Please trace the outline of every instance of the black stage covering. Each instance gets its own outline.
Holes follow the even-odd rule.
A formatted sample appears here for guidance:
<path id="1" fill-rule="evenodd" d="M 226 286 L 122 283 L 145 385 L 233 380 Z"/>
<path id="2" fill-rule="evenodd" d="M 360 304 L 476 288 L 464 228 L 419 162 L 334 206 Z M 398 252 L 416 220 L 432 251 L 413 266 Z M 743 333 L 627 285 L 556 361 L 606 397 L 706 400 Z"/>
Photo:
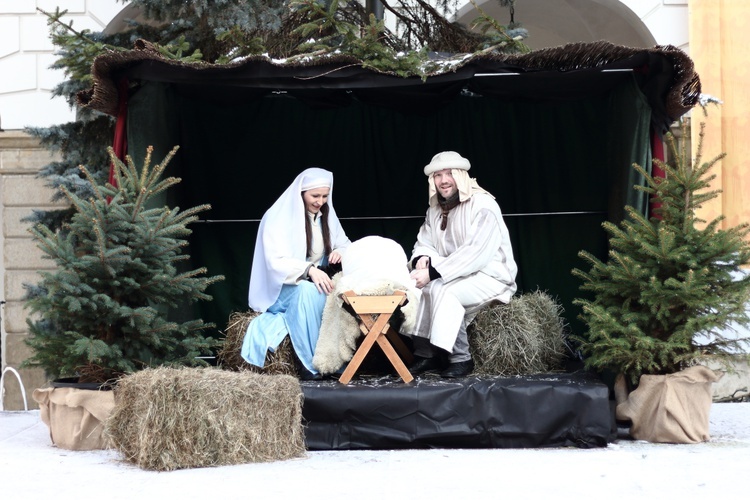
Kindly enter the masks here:
<path id="1" fill-rule="evenodd" d="M 408 385 L 395 377 L 360 378 L 346 386 L 335 381 L 301 382 L 304 397 L 303 418 L 307 448 L 312 450 L 389 449 L 418 448 L 524 448 L 572 446 L 581 448 L 602 447 L 616 438 L 616 428 L 609 401 L 609 391 L 605 384 L 583 372 L 509 377 L 471 377 L 454 381 L 436 378 L 418 378 Z"/>

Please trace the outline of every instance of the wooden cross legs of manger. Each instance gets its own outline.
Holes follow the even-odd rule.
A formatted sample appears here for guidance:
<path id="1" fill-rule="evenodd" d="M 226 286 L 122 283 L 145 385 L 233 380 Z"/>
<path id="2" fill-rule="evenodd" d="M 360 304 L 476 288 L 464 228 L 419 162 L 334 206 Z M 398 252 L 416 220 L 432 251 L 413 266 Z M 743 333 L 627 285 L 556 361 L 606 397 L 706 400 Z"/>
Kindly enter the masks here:
<path id="1" fill-rule="evenodd" d="M 389 320 L 398 307 L 406 303 L 406 294 L 402 291 L 394 291 L 393 295 L 368 296 L 358 295 L 352 291 L 347 291 L 342 294 L 343 300 L 351 306 L 360 321 L 360 328 L 365 337 L 338 381 L 344 384 L 348 384 L 374 344 L 377 343 L 405 383 L 410 383 L 414 379 L 403 362 L 411 363 L 413 359 L 412 354 L 398 335 L 389 324 Z"/>

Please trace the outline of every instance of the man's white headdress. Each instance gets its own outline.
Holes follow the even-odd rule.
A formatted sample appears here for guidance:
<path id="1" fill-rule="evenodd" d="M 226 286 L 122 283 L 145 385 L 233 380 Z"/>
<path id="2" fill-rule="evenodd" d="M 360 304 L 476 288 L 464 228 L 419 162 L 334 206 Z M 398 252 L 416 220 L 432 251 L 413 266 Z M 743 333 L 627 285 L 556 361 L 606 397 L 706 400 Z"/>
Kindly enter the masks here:
<path id="1" fill-rule="evenodd" d="M 493 196 L 488 192 L 480 187 L 474 178 L 469 177 L 468 171 L 471 167 L 470 161 L 456 152 L 450 151 L 446 151 L 434 155 L 430 163 L 424 167 L 424 173 L 428 176 L 429 190 L 429 202 L 430 206 L 438 206 L 437 190 L 434 181 L 434 173 L 446 169 L 450 169 L 458 190 L 460 203 L 466 201 L 474 194 L 480 192 Z"/>

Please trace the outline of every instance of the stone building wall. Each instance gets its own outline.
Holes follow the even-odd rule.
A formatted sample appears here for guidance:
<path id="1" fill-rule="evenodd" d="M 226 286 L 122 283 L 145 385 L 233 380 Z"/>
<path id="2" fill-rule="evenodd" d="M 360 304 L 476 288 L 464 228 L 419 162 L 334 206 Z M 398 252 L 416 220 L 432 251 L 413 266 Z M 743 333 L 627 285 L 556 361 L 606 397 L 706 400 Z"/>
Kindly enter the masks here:
<path id="1" fill-rule="evenodd" d="M 49 209 L 57 206 L 50 201 L 52 192 L 36 174 L 45 165 L 55 160 L 48 151 L 41 147 L 38 140 L 21 131 L 0 131 L 0 219 L 2 223 L 0 234 L 0 257 L 2 264 L 0 271 L 0 299 L 5 301 L 0 313 L 1 352 L 2 369 L 12 367 L 20 373 L 25 389 L 26 397 L 29 408 L 35 408 L 36 404 L 31 398 L 31 392 L 46 383 L 45 375 L 41 369 L 20 368 L 21 364 L 31 353 L 23 341 L 28 336 L 27 315 L 23 300 L 24 290 L 23 283 L 37 281 L 39 270 L 52 268 L 52 263 L 41 258 L 42 253 L 35 246 L 28 231 L 28 224 L 20 221 L 34 209 Z M 2 407 L 6 410 L 24 410 L 23 394 L 15 377 L 7 371 L 2 388 Z"/>

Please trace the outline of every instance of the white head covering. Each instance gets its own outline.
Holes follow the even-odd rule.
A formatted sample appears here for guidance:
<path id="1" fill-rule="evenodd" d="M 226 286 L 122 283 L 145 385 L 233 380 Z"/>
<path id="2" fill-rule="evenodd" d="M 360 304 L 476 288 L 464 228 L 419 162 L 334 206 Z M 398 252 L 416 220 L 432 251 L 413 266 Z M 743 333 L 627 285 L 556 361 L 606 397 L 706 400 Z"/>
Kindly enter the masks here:
<path id="1" fill-rule="evenodd" d="M 435 172 L 446 169 L 459 169 L 467 171 L 471 168 L 470 161 L 454 151 L 446 151 L 434 155 L 430 163 L 424 167 L 424 171 L 425 175 L 429 176 Z"/>
<path id="2" fill-rule="evenodd" d="M 306 243 L 305 224 L 306 210 L 301 192 L 322 187 L 330 187 L 327 203 L 329 207 L 328 219 L 332 248 L 338 248 L 337 243 L 347 239 L 334 209 L 332 201 L 333 183 L 333 176 L 331 172 L 318 168 L 308 168 L 298 175 L 294 181 L 265 213 L 259 226 L 253 258 L 248 297 L 248 304 L 254 311 L 265 312 L 277 299 L 284 281 L 289 273 L 288 261 L 292 259 L 298 261 L 306 261 Z"/>
<path id="3" fill-rule="evenodd" d="M 436 154 L 428 165 L 424 167 L 424 173 L 428 176 L 429 192 L 429 202 L 430 206 L 437 206 L 438 202 L 437 191 L 434 180 L 434 173 L 446 169 L 450 169 L 452 176 L 456 183 L 459 195 L 459 201 L 463 202 L 467 200 L 477 193 L 484 193 L 494 198 L 491 194 L 479 186 L 476 179 L 469 177 L 468 171 L 471 167 L 469 160 L 457 153 L 452 151 L 447 151 Z"/>
<path id="4" fill-rule="evenodd" d="M 314 189 L 327 187 L 328 188 L 332 188 L 333 178 L 331 172 L 317 168 L 309 168 L 301 173 L 298 177 L 300 180 L 300 192 L 302 192 Z"/>

